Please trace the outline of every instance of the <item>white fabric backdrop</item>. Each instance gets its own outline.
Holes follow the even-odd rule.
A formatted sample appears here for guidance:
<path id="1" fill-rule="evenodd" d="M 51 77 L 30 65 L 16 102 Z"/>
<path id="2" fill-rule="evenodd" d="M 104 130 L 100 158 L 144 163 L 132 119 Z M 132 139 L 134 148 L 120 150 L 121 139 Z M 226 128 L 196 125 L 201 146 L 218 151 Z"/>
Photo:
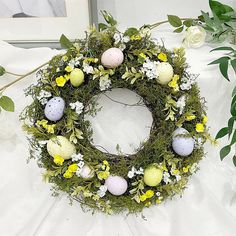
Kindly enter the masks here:
<path id="1" fill-rule="evenodd" d="M 136 216 L 132 215 L 128 216 L 107 216 L 99 213 L 92 216 L 90 212 L 84 214 L 77 203 L 69 207 L 67 198 L 63 196 L 56 198 L 50 197 L 50 186 L 42 182 L 41 171 L 33 160 L 27 165 L 28 149 L 25 134 L 21 131 L 19 122 L 16 117 L 29 101 L 24 97 L 23 90 L 36 79 L 32 76 L 7 90 L 6 94 L 14 98 L 16 105 L 16 112 L 12 114 L 8 113 L 0 118 L 0 172 L 0 235 L 13 236 L 61 236 L 70 234 L 72 236 L 132 236 L 174 236 L 234 236 L 236 231 L 236 170 L 233 166 L 230 159 L 226 159 L 223 163 L 219 161 L 219 149 L 206 145 L 207 156 L 201 163 L 201 170 L 192 177 L 182 198 L 177 198 L 162 205 L 145 210 L 143 213 L 147 220 L 143 220 L 140 215 Z M 208 62 L 217 57 L 217 53 L 208 54 L 212 46 L 206 45 L 198 50 L 191 49 L 187 50 L 187 58 L 193 72 L 200 73 L 198 81 L 202 96 L 206 97 L 208 104 L 209 123 L 213 137 L 219 128 L 226 124 L 226 120 L 229 115 L 229 105 L 231 89 L 235 83 L 234 78 L 230 84 L 222 79 L 216 66 L 206 66 Z M 45 62 L 58 52 L 49 48 L 27 49 L 21 49 L 13 47 L 0 41 L 0 65 L 5 66 L 7 70 L 23 73 Z M 172 33 L 170 28 L 164 26 L 155 31 L 156 37 L 165 39 L 165 45 L 169 48 L 181 45 L 181 36 Z M 7 76 L 0 78 L 0 85 L 10 81 L 14 78 Z M 14 135 L 7 140 L 6 134 L 14 130 Z"/>

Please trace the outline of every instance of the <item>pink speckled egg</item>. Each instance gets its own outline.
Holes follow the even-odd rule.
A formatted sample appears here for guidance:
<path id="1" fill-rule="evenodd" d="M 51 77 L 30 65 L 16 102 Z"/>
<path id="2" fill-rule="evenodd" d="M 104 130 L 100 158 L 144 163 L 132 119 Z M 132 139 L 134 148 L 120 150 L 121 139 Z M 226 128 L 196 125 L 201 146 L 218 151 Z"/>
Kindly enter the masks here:
<path id="1" fill-rule="evenodd" d="M 122 177 L 118 176 L 111 176 L 111 175 L 106 179 L 105 184 L 107 187 L 108 191 L 112 194 L 117 196 L 121 195 L 125 193 L 128 187 L 127 181 Z"/>
<path id="2" fill-rule="evenodd" d="M 113 68 L 117 67 L 122 64 L 122 63 L 124 59 L 124 55 L 122 51 L 118 48 L 109 48 L 102 54 L 101 61 L 102 65 L 108 68 Z"/>

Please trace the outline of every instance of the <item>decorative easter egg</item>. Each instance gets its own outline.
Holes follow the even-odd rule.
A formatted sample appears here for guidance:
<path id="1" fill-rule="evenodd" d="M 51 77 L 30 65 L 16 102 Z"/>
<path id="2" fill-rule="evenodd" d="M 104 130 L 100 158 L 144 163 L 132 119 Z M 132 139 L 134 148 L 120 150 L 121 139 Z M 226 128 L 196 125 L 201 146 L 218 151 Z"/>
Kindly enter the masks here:
<path id="1" fill-rule="evenodd" d="M 50 139 L 47 144 L 47 150 L 50 156 L 51 155 L 53 157 L 56 155 L 58 155 L 65 159 L 65 160 L 70 159 L 72 155 L 76 153 L 76 150 L 74 145 L 66 138 L 62 136 L 57 136 Z"/>
<path id="2" fill-rule="evenodd" d="M 65 101 L 60 97 L 54 97 L 48 101 L 45 107 L 44 112 L 44 113 L 48 120 L 56 122 L 57 121 L 61 119 L 63 115 L 65 106 Z"/>
<path id="3" fill-rule="evenodd" d="M 105 180 L 105 184 L 107 187 L 108 191 L 112 194 L 117 196 L 121 195 L 125 193 L 128 187 L 127 181 L 122 177 L 118 176 L 111 176 L 111 175 Z"/>
<path id="4" fill-rule="evenodd" d="M 175 153 L 181 156 L 186 156 L 190 155 L 193 151 L 194 147 L 194 139 L 191 137 L 182 137 L 177 135 L 183 134 L 187 134 L 189 133 L 186 129 L 182 128 L 177 128 L 173 134 L 172 143 L 172 147 Z"/>
<path id="5" fill-rule="evenodd" d="M 82 178 L 86 179 L 90 179 L 94 177 L 94 170 L 91 169 L 88 165 L 84 165 L 81 170 L 80 175 Z"/>
<path id="6" fill-rule="evenodd" d="M 122 51 L 118 48 L 109 48 L 103 53 L 101 57 L 101 61 L 102 65 L 108 68 L 113 68 L 117 67 L 122 64 L 122 63 L 124 59 L 124 55 Z"/>
<path id="7" fill-rule="evenodd" d="M 70 80 L 71 84 L 75 87 L 79 87 L 84 81 L 84 74 L 82 70 L 77 68 L 75 68 L 70 74 Z"/>
<path id="8" fill-rule="evenodd" d="M 147 167 L 144 172 L 144 183 L 149 186 L 157 186 L 161 181 L 163 177 L 163 172 L 159 167 L 155 165 L 150 165 L 152 166 Z"/>
<path id="9" fill-rule="evenodd" d="M 171 80 L 174 74 L 173 69 L 173 67 L 167 62 L 161 62 L 161 63 L 157 65 L 157 69 L 159 76 L 157 79 L 158 83 L 163 84 L 168 84 Z"/>

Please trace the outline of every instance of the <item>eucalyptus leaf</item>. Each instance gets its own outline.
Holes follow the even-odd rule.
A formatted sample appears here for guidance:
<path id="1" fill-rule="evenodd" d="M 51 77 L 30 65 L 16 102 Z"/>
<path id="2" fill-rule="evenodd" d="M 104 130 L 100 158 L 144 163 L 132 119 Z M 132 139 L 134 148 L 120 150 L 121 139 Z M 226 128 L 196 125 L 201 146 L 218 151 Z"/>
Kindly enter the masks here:
<path id="1" fill-rule="evenodd" d="M 215 48 L 210 51 L 210 52 L 222 50 L 234 51 L 235 50 L 231 47 L 217 47 L 219 48 Z"/>
<path id="2" fill-rule="evenodd" d="M 235 86 L 232 93 L 232 97 L 234 97 L 236 94 L 236 86 Z"/>
<path id="3" fill-rule="evenodd" d="M 227 61 L 231 58 L 229 57 L 226 56 L 222 57 L 209 63 L 208 65 L 219 64 L 222 62 L 227 60 Z"/>
<path id="4" fill-rule="evenodd" d="M 229 81 L 230 81 L 230 80 L 228 76 L 228 65 L 229 61 L 227 60 L 222 60 L 219 65 L 219 66 L 221 73 L 224 77 L 225 78 Z"/>
<path id="5" fill-rule="evenodd" d="M 73 45 L 71 41 L 63 34 L 62 34 L 60 38 L 60 43 L 62 47 L 68 49 L 72 47 L 73 47 Z"/>
<path id="6" fill-rule="evenodd" d="M 233 163 L 236 168 L 236 155 L 234 155 L 233 158 Z"/>
<path id="7" fill-rule="evenodd" d="M 232 133 L 233 128 L 235 119 L 236 118 L 232 117 L 228 120 L 228 134 L 229 138 Z"/>
<path id="8" fill-rule="evenodd" d="M 220 150 L 220 157 L 222 161 L 228 154 L 229 154 L 231 150 L 231 146 L 229 145 L 228 145 L 224 147 Z"/>
<path id="9" fill-rule="evenodd" d="M 234 59 L 230 61 L 232 67 L 236 75 L 236 59 Z M 235 86 L 234 90 L 236 88 Z"/>
<path id="10" fill-rule="evenodd" d="M 236 143 L 236 131 L 235 129 L 231 140 L 230 145 L 232 145 Z"/>
<path id="11" fill-rule="evenodd" d="M 178 16 L 174 15 L 167 15 L 169 23 L 174 27 L 181 27 L 182 26 L 182 22 L 180 18 Z"/>
<path id="12" fill-rule="evenodd" d="M 14 112 L 15 108 L 13 100 L 9 97 L 7 96 L 2 96 L 0 99 L 0 107 L 2 107 L 2 109 L 3 109 L 10 112 Z"/>
<path id="13" fill-rule="evenodd" d="M 4 75 L 5 73 L 6 72 L 4 67 L 0 66 L 0 76 Z"/>
<path id="14" fill-rule="evenodd" d="M 215 138 L 216 139 L 222 138 L 223 137 L 227 135 L 228 133 L 228 127 L 225 127 L 221 129 L 217 134 Z"/>

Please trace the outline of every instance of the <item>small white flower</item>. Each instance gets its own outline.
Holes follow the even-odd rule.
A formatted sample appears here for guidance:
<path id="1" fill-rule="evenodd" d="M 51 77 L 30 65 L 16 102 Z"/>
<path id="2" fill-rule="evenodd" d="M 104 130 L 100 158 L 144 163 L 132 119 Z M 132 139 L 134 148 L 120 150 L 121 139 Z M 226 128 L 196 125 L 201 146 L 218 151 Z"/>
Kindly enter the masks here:
<path id="1" fill-rule="evenodd" d="M 137 176 L 138 175 L 140 175 L 144 174 L 144 171 L 142 167 L 140 167 L 139 170 L 136 171 Z"/>
<path id="2" fill-rule="evenodd" d="M 85 165 L 84 161 L 79 161 L 78 163 L 78 167 L 81 168 Z"/>
<path id="3" fill-rule="evenodd" d="M 78 115 L 82 113 L 83 111 L 84 106 L 83 103 L 82 103 L 78 101 L 74 103 L 71 103 L 69 104 L 72 110 L 76 110 L 75 111 Z"/>
<path id="4" fill-rule="evenodd" d="M 178 174 L 176 175 L 175 175 L 177 182 L 181 180 L 181 176 Z"/>
<path id="5" fill-rule="evenodd" d="M 156 192 L 156 196 L 158 197 L 162 194 L 160 192 Z"/>
<path id="6" fill-rule="evenodd" d="M 127 36 L 123 36 L 123 34 L 121 33 L 116 32 L 113 37 L 115 41 L 114 43 L 117 44 L 122 43 L 122 44 L 126 43 L 130 41 L 130 38 Z"/>
<path id="7" fill-rule="evenodd" d="M 144 174 L 144 171 L 142 167 L 138 168 L 140 169 L 138 170 L 134 167 L 132 167 L 130 171 L 129 171 L 127 176 L 129 177 L 127 178 L 132 178 L 137 175 L 141 175 Z"/>
<path id="8" fill-rule="evenodd" d="M 200 148 L 202 147 L 203 143 L 203 142 L 202 138 L 195 138 L 194 136 L 194 144 L 195 148 L 199 149 Z"/>
<path id="9" fill-rule="evenodd" d="M 44 105 L 47 103 L 49 97 L 50 98 L 52 96 L 51 92 L 45 91 L 46 90 L 41 90 L 38 96 L 37 97 L 37 98 L 43 106 Z"/>
<path id="10" fill-rule="evenodd" d="M 142 37 L 146 37 L 147 35 L 147 37 L 151 36 L 151 30 L 149 28 L 145 27 L 146 28 L 142 28 L 140 31 L 140 36 Z"/>
<path id="11" fill-rule="evenodd" d="M 99 84 L 100 86 L 100 90 L 103 91 L 109 88 L 111 84 L 111 80 L 110 79 L 106 79 L 100 78 Z"/>
<path id="12" fill-rule="evenodd" d="M 102 198 L 103 197 L 104 197 L 107 191 L 107 186 L 106 185 L 102 185 L 98 188 L 100 189 L 97 191 L 98 196 Z"/>
<path id="13" fill-rule="evenodd" d="M 184 45 L 187 47 L 197 48 L 202 46 L 204 44 L 206 36 L 206 32 L 204 28 L 200 26 L 191 26 L 186 30 L 185 35 L 185 37 L 183 41 Z"/>
<path id="14" fill-rule="evenodd" d="M 177 100 L 176 105 L 178 109 L 179 107 L 179 114 L 181 114 L 182 115 L 184 108 L 186 104 L 186 98 L 184 95 L 182 96 Z"/>
<path id="15" fill-rule="evenodd" d="M 163 181 L 167 184 L 172 182 L 170 178 L 170 174 L 168 172 L 164 171 L 163 176 Z"/>
<path id="16" fill-rule="evenodd" d="M 83 161 L 83 155 L 80 153 L 76 154 L 73 154 L 71 157 L 73 162 L 74 161 Z"/>
<path id="17" fill-rule="evenodd" d="M 45 146 L 48 142 L 48 140 L 42 140 L 37 143 L 42 147 Z"/>
<path id="18" fill-rule="evenodd" d="M 94 70 L 93 67 L 86 63 L 83 63 L 83 71 L 87 74 L 92 74 Z"/>
<path id="19" fill-rule="evenodd" d="M 181 80 L 181 84 L 180 86 L 181 90 L 189 90 L 193 87 L 192 86 L 196 81 L 196 77 L 195 75 L 191 75 L 190 78 L 183 77 Z"/>
<path id="20" fill-rule="evenodd" d="M 146 58 L 145 62 L 144 62 L 142 67 L 141 70 L 142 73 L 146 74 L 146 75 L 150 81 L 150 79 L 152 79 L 157 78 L 159 75 L 157 68 L 157 65 L 160 63 L 156 61 L 152 61 L 148 58 Z"/>

